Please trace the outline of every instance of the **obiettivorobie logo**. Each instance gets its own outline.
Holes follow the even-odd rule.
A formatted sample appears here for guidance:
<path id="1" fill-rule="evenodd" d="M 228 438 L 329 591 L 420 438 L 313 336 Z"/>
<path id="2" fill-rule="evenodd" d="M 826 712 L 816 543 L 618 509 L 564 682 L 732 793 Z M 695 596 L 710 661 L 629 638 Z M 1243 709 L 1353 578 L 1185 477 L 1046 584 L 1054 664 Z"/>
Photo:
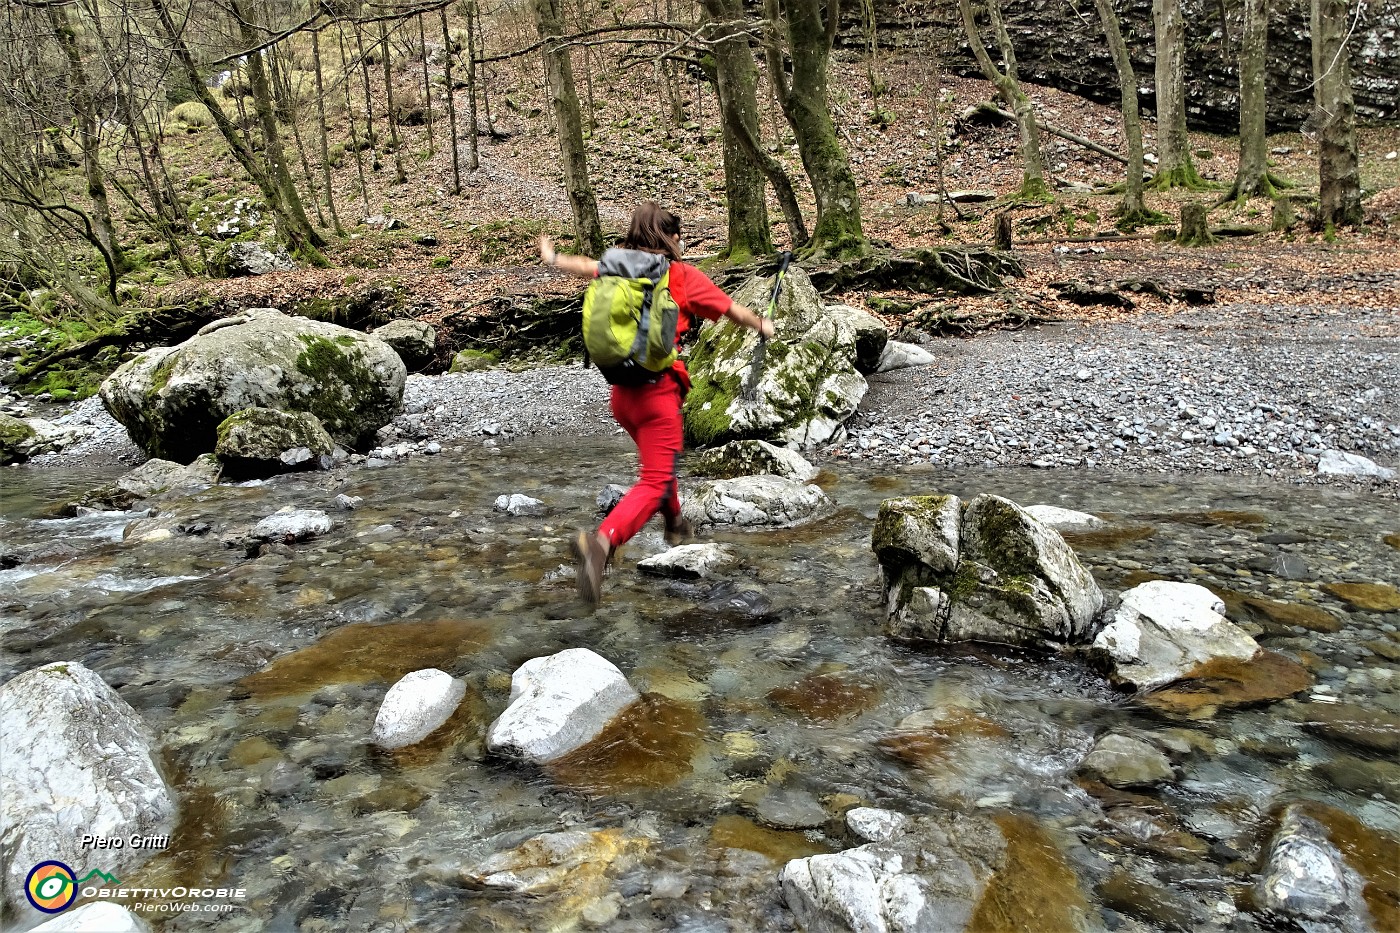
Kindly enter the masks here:
<path id="1" fill-rule="evenodd" d="M 119 886 L 121 882 L 111 875 L 96 869 L 90 871 L 82 879 L 77 879 L 72 869 L 64 863 L 56 860 L 49 860 L 35 865 L 28 874 L 25 888 L 26 896 L 32 906 L 43 912 L 54 914 L 59 913 L 71 906 L 78 895 L 79 887 L 96 878 L 106 883 Z"/>

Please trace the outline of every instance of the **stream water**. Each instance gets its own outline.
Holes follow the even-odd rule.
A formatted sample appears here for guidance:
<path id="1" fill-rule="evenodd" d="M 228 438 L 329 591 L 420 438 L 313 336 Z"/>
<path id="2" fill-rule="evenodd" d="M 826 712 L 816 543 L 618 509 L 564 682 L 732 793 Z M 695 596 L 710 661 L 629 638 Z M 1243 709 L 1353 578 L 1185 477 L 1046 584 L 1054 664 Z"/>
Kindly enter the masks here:
<path id="1" fill-rule="evenodd" d="M 230 914 L 158 916 L 159 929 L 294 930 L 791 929 L 775 877 L 785 858 L 848 847 L 839 814 L 857 801 L 914 814 L 938 805 L 1030 819 L 1078 880 L 1096 924 L 1139 931 L 1172 928 L 1162 897 L 1198 928 L 1255 929 L 1249 894 L 1277 805 L 1304 796 L 1344 809 L 1375 833 L 1400 834 L 1400 791 L 1382 755 L 1320 738 L 1307 728 L 1313 712 L 1340 699 L 1400 719 L 1400 615 L 1357 611 L 1320 589 L 1333 581 L 1400 583 L 1393 504 L 1356 491 L 1209 477 L 1167 478 L 1028 471 L 882 473 L 850 466 L 817 479 L 840 508 L 832 517 L 798 529 L 714 534 L 739 556 L 722 580 L 693 585 L 640 576 L 634 561 L 664 547 L 655 523 L 628 548 L 593 615 L 575 599 L 565 533 L 595 521 L 594 497 L 606 482 L 629 482 L 630 448 L 611 442 L 512 446 L 200 491 L 158 499 L 155 516 L 109 513 L 53 520 L 47 510 L 109 477 L 71 471 L 7 470 L 0 500 L 0 538 L 24 562 L 0 572 L 0 681 L 49 661 L 80 661 L 103 677 L 150 725 L 182 810 L 172 844 L 126 883 L 245 887 L 248 900 Z M 870 525 L 883 497 L 926 492 L 990 493 L 1115 517 L 1114 530 L 1069 539 L 1108 594 L 1156 576 L 1212 586 L 1265 646 L 1303 661 L 1318 679 L 1302 696 L 1272 704 L 1176 722 L 1141 708 L 1078 660 L 971 648 L 938 652 L 893 644 L 881 634 L 878 569 L 869 548 Z M 617 664 L 645 699 L 583 754 L 543 771 L 486 755 L 484 729 L 506 705 L 511 673 L 527 658 L 587 646 Z M 367 742 L 384 691 L 403 673 L 434 666 L 465 680 L 468 693 L 454 720 L 422 744 L 391 754 Z M 608 829 L 562 884 L 535 897 L 481 890 L 464 879 L 482 861 L 541 832 Z M 1087 789 L 1074 770 L 1100 732 L 1137 729 L 1179 749 L 1176 780 L 1140 794 Z M 338 523 L 326 536 L 250 559 L 223 540 L 285 505 L 327 509 Z M 1325 633 L 1248 614 L 1247 596 L 1318 605 L 1341 623 Z M 968 725 L 919 742 L 900 741 L 895 724 L 928 708 L 965 711 Z M 491 510 L 495 496 L 518 491 L 545 500 L 547 517 L 519 520 Z M 364 498 L 356 511 L 336 512 L 331 500 L 340 492 Z"/>

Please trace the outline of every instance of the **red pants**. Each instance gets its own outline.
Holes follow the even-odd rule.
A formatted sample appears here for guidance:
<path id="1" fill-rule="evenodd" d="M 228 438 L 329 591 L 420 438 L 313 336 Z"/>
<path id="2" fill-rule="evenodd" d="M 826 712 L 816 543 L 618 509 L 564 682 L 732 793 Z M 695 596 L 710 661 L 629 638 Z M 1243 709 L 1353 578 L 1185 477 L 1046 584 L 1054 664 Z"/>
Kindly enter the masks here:
<path id="1" fill-rule="evenodd" d="M 616 420 L 628 433 L 637 445 L 640 456 L 640 479 L 618 503 L 599 528 L 615 548 L 635 536 L 650 518 L 659 511 L 670 520 L 680 515 L 680 505 L 676 476 L 677 463 L 683 449 L 682 395 L 678 379 L 667 376 L 654 383 L 634 387 L 613 386 L 611 392 L 611 410 Z"/>

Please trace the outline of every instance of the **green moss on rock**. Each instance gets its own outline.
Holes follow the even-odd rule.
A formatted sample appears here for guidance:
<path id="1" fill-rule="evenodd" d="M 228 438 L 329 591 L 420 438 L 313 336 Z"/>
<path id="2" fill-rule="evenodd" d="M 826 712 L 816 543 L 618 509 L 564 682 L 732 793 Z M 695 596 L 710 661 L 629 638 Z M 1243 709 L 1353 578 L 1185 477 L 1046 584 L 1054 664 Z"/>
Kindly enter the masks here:
<path id="1" fill-rule="evenodd" d="M 734 422 L 727 411 L 742 389 L 739 377 L 719 372 L 714 378 L 697 382 L 687 397 L 682 410 L 687 443 L 702 446 L 726 440 Z"/>
<path id="2" fill-rule="evenodd" d="M 0 465 L 6 465 L 28 459 L 28 454 L 24 446 L 36 436 L 36 432 L 26 423 L 9 415 L 0 414 Z"/>
<path id="3" fill-rule="evenodd" d="M 333 433 L 344 430 L 356 420 L 360 402 L 374 398 L 379 392 L 378 380 L 372 370 L 364 363 L 362 355 L 353 338 L 342 336 L 334 340 L 312 334 L 299 334 L 298 338 L 307 346 L 296 358 L 296 369 L 318 384 L 319 390 L 309 400 L 308 409 Z"/>

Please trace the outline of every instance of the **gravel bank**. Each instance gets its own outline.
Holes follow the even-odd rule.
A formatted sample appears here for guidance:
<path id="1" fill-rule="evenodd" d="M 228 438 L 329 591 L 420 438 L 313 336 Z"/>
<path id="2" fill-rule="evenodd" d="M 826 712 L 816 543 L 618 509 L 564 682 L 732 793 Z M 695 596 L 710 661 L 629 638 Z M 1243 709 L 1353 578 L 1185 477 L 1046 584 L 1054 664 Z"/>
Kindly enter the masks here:
<path id="1" fill-rule="evenodd" d="M 1395 311 L 1233 304 L 1166 316 L 1145 315 L 1117 324 L 1061 324 L 928 344 L 940 362 L 927 368 L 877 375 L 846 440 L 816 452 L 816 458 L 949 466 L 1029 466 L 1141 472 L 1236 472 L 1315 479 L 1319 455 L 1326 449 L 1357 452 L 1387 467 L 1400 467 L 1400 340 L 1392 335 Z M 608 413 L 607 386 L 596 372 L 575 364 L 515 372 L 500 370 L 434 377 L 409 377 L 403 413 L 381 432 L 380 457 L 413 455 L 432 444 L 477 443 L 492 446 L 527 436 L 604 437 L 620 432 Z M 63 452 L 36 458 L 36 465 L 135 463 L 141 456 L 94 398 L 56 422 L 78 424 L 92 433 Z"/>

